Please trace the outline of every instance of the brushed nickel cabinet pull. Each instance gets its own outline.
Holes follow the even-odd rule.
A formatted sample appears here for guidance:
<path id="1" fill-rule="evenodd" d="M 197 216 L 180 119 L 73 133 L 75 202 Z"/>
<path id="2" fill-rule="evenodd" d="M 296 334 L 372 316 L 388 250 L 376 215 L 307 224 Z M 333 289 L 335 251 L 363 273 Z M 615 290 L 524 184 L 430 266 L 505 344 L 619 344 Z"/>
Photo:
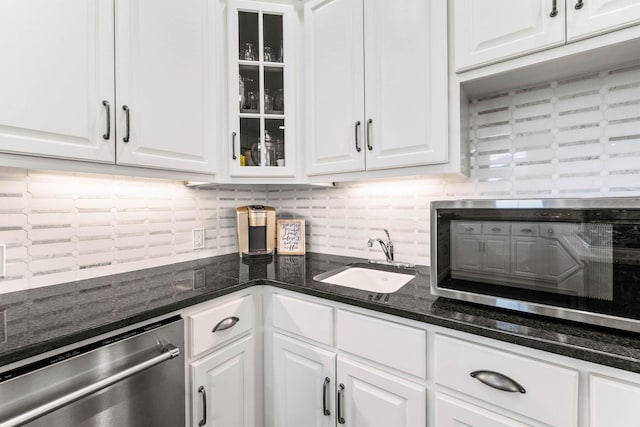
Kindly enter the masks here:
<path id="1" fill-rule="evenodd" d="M 367 126 L 366 139 L 367 147 L 369 151 L 373 150 L 373 147 L 371 141 L 371 128 L 373 120 L 370 117 L 367 122 Z"/>
<path id="2" fill-rule="evenodd" d="M 476 379 L 482 383 L 488 386 L 502 391 L 526 393 L 526 390 L 518 383 L 512 379 L 498 372 L 482 370 L 478 370 L 470 373 L 470 376 Z"/>
<path id="3" fill-rule="evenodd" d="M 235 141 L 237 134 L 235 131 L 233 132 L 232 133 L 232 159 L 234 160 L 238 159 L 237 158 L 235 151 Z"/>
<path id="4" fill-rule="evenodd" d="M 345 388 L 344 384 L 340 383 L 337 398 L 338 423 L 341 424 L 345 424 L 345 420 L 343 412 L 343 395 Z"/>
<path id="5" fill-rule="evenodd" d="M 130 110 L 128 106 L 127 105 L 123 105 L 122 109 L 124 110 L 125 114 L 125 135 L 123 139 L 123 142 L 128 143 L 130 139 Z"/>
<path id="6" fill-rule="evenodd" d="M 331 414 L 330 410 L 328 408 L 328 401 L 329 399 L 328 394 L 330 382 L 330 378 L 326 376 L 323 385 L 323 415 L 326 416 L 330 416 Z"/>
<path id="7" fill-rule="evenodd" d="M 200 393 L 202 398 L 203 411 L 203 415 L 201 419 L 198 424 L 199 426 L 203 426 L 206 424 L 207 420 L 207 415 L 206 396 L 206 392 L 204 386 L 200 386 L 198 390 L 198 393 Z"/>
<path id="8" fill-rule="evenodd" d="M 103 99 L 102 104 L 105 108 L 106 120 L 106 132 L 107 133 L 103 134 L 103 139 L 108 140 L 110 139 L 110 132 L 111 128 L 110 117 L 110 105 L 108 101 Z"/>
<path id="9" fill-rule="evenodd" d="M 557 4 L 557 0 L 553 0 L 552 3 L 552 10 L 549 16 L 552 17 L 552 18 L 557 16 L 558 14 Z"/>
<path id="10" fill-rule="evenodd" d="M 583 0 L 578 0 L 574 7 L 575 7 L 576 10 L 580 10 L 583 6 Z"/>
<path id="11" fill-rule="evenodd" d="M 238 317 L 232 316 L 233 317 L 229 317 L 222 320 L 213 328 L 212 333 L 214 333 L 218 331 L 222 331 L 230 328 L 234 326 L 240 320 Z"/>
<path id="12" fill-rule="evenodd" d="M 356 150 L 357 152 L 361 152 L 361 149 L 359 139 L 359 128 L 361 124 L 361 122 L 360 121 L 356 121 L 355 124 L 355 144 Z"/>

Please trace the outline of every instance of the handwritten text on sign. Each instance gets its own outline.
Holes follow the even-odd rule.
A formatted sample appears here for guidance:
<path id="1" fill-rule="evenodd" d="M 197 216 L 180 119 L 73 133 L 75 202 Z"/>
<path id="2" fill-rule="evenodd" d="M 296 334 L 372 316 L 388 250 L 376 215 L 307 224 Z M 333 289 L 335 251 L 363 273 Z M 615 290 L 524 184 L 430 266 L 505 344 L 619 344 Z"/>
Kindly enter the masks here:
<path id="1" fill-rule="evenodd" d="M 303 224 L 299 222 L 282 222 L 279 227 L 280 237 L 280 245 L 279 250 L 286 252 L 299 252 L 303 250 L 302 246 L 303 242 Z"/>

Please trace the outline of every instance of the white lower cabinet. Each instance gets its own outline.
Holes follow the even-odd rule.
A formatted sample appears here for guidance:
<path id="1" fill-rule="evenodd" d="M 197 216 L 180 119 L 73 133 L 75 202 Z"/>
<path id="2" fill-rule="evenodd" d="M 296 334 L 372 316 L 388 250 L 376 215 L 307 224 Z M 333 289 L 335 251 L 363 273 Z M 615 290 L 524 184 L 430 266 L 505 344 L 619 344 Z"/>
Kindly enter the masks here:
<path id="1" fill-rule="evenodd" d="M 590 410 L 589 414 L 590 422 L 589 427 L 637 427 L 640 423 L 638 419 L 638 407 L 640 404 L 640 384 L 605 377 L 597 375 L 590 375 L 589 381 L 590 405 Z"/>
<path id="2" fill-rule="evenodd" d="M 336 354 L 307 343 L 275 333 L 273 337 L 273 365 L 274 415 L 273 426 L 284 427 L 297 427 L 303 425 L 307 427 L 329 427 L 335 425 L 335 390 Z"/>
<path id="3" fill-rule="evenodd" d="M 440 393 L 436 393 L 435 404 L 435 423 L 436 427 L 529 427 L 529 425 L 518 422 L 514 420 L 467 403 Z"/>
<path id="4" fill-rule="evenodd" d="M 191 364 L 192 426 L 237 427 L 255 427 L 254 410 L 255 382 L 254 363 L 254 343 L 252 334 L 226 346 L 211 355 Z"/>
<path id="5" fill-rule="evenodd" d="M 338 355 L 337 364 L 337 411 L 338 423 L 351 427 L 421 427 L 426 425 L 426 387 L 406 380 Z"/>

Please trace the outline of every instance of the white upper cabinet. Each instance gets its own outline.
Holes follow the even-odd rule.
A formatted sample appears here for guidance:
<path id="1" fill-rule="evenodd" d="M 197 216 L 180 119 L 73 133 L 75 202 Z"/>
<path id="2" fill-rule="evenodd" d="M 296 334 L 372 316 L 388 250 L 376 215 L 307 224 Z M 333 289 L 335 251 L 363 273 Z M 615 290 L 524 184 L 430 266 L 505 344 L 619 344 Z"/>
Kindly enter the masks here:
<path id="1" fill-rule="evenodd" d="M 568 41 L 576 40 L 640 23 L 640 2 L 637 0 L 569 0 L 567 4 L 567 35 Z"/>
<path id="2" fill-rule="evenodd" d="M 229 171 L 231 176 L 277 177 L 294 176 L 296 172 L 295 103 L 294 91 L 295 83 L 295 50 L 293 20 L 294 6 L 241 0 L 229 2 L 227 19 L 228 25 L 229 124 L 230 136 Z"/>
<path id="3" fill-rule="evenodd" d="M 315 0 L 305 4 L 305 63 L 307 107 L 306 125 L 307 129 L 306 148 L 308 152 L 307 173 L 314 174 L 360 171 L 365 169 L 365 155 L 363 150 L 364 86 L 363 0 Z"/>
<path id="4" fill-rule="evenodd" d="M 0 151 L 4 152 L 110 163 L 114 162 L 114 135 L 112 123 L 114 100 L 113 2 L 109 0 L 69 0 L 53 2 L 49 0 L 3 0 L 0 4 L 0 97 Z"/>
<path id="5" fill-rule="evenodd" d="M 406 0 L 401 3 L 378 0 L 314 0 L 305 5 L 305 32 L 307 123 L 307 173 L 311 175 L 385 169 L 443 163 L 448 160 L 447 115 L 446 4 L 442 2 L 426 2 L 422 0 Z"/>
<path id="6" fill-rule="evenodd" d="M 565 43 L 565 0 L 454 0 L 455 49 L 455 63 L 458 71 L 477 66 L 563 44 Z"/>
<path id="7" fill-rule="evenodd" d="M 214 170 L 214 152 L 216 141 L 214 134 L 216 115 L 213 105 L 214 100 L 213 85 L 211 0 L 116 0 L 116 53 L 117 145 L 117 160 L 119 164 L 174 170 L 190 171 L 212 174 Z"/>

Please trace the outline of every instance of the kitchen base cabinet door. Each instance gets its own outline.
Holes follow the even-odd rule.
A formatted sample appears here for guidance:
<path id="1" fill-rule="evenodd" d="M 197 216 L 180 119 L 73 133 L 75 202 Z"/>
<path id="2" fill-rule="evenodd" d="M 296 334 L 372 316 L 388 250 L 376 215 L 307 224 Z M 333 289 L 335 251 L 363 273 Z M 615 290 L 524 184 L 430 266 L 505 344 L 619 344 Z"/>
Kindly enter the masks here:
<path id="1" fill-rule="evenodd" d="M 254 338 L 250 335 L 225 347 L 209 356 L 191 364 L 191 374 L 192 378 L 191 389 L 192 419 L 191 426 L 224 427 L 255 427 L 255 395 Z"/>
<path id="2" fill-rule="evenodd" d="M 435 426 L 440 427 L 531 427 L 527 425 L 461 401 L 439 393 L 436 394 L 435 413 Z"/>
<path id="3" fill-rule="evenodd" d="M 634 384 L 598 376 L 592 374 L 589 381 L 590 393 L 590 427 L 636 427 L 640 424 L 638 416 L 638 407 L 640 407 L 640 384 Z"/>
<path id="4" fill-rule="evenodd" d="M 216 116 L 214 105 L 213 85 L 217 76 L 213 58 L 213 0 L 116 0 L 116 60 L 117 136 L 117 164 L 214 174 L 214 151 L 217 140 L 214 133 Z"/>
<path id="5" fill-rule="evenodd" d="M 114 111 L 114 87 L 113 0 L 2 0 L 0 6 L 0 152 L 111 163 L 115 161 L 114 141 L 115 137 L 111 123 Z"/>
<path id="6" fill-rule="evenodd" d="M 344 358 L 338 356 L 337 371 L 337 412 L 338 422 L 343 424 L 347 427 L 424 427 L 426 423 L 426 391 L 425 387 Z"/>
<path id="7" fill-rule="evenodd" d="M 306 343 L 274 333 L 273 346 L 274 350 L 273 389 L 274 418 L 272 427 L 328 427 L 335 426 L 335 407 L 334 403 L 335 393 L 335 354 Z"/>

